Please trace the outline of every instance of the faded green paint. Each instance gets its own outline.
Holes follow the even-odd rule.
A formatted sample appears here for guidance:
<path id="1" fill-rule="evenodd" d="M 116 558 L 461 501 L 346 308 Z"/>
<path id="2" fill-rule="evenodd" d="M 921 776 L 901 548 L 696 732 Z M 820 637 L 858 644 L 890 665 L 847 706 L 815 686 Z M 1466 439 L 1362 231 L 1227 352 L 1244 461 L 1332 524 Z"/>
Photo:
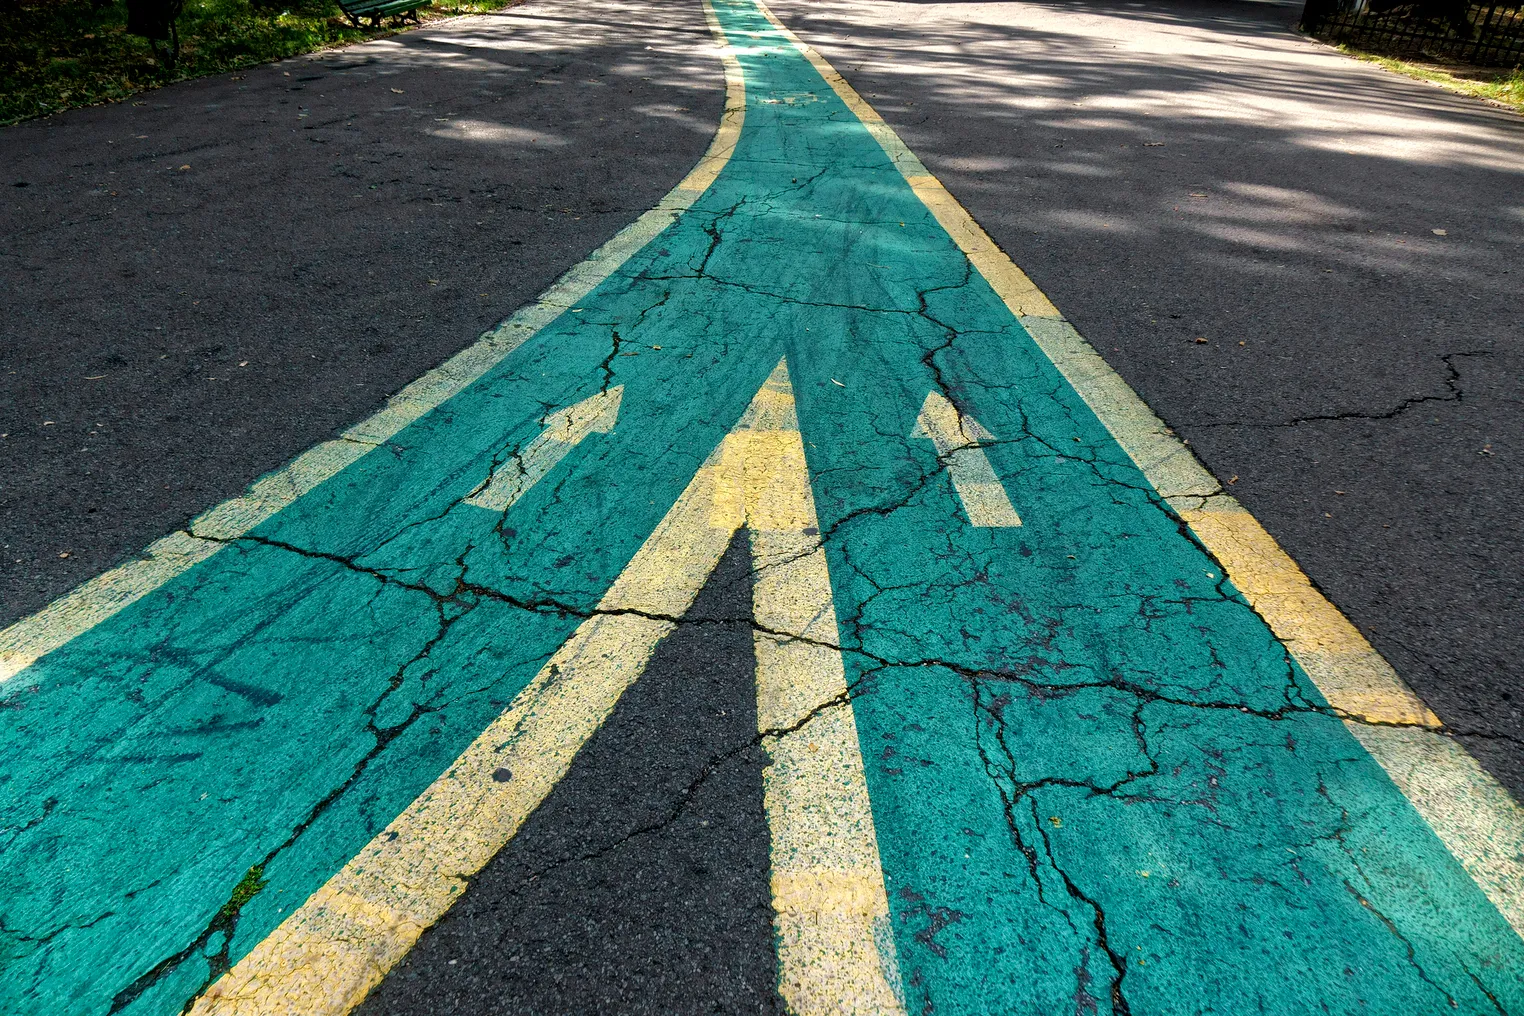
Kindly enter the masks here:
<path id="1" fill-rule="evenodd" d="M 6 687 L 0 749 L 4 810 L 0 860 L 0 1001 L 6 1011 L 170 1013 L 251 947 L 398 813 L 499 713 L 595 604 L 782 356 L 787 354 L 848 655 L 847 659 L 910 1012 L 1367 1013 L 1524 1011 L 1524 946 L 1305 679 L 920 203 L 861 124 L 746 0 L 715 5 L 746 72 L 748 113 L 738 151 L 709 193 L 618 273 L 469 388 L 227 549 L 40 661 Z M 547 407 L 568 406 L 616 383 L 625 387 L 616 429 L 584 441 L 502 516 L 461 504 L 502 458 L 536 438 Z M 911 438 L 918 410 L 935 388 L 996 435 L 985 449 L 1024 526 L 971 528 L 929 441 Z"/>

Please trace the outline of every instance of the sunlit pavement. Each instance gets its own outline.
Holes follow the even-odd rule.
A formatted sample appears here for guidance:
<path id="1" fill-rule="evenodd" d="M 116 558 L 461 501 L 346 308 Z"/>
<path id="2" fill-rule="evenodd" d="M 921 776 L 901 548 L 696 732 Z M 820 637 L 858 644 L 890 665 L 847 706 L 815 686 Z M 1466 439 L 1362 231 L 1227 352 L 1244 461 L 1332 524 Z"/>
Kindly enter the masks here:
<path id="1" fill-rule="evenodd" d="M 1150 404 L 1258 517 L 1430 704 L 1516 795 L 1524 793 L 1524 715 L 1517 704 L 1524 645 L 1524 549 L 1514 491 L 1524 485 L 1521 330 L 1515 304 L 1524 262 L 1524 126 L 1518 115 L 1362 64 L 1292 32 L 1301 6 L 1252 2 L 783 3 L 774 10 L 844 72 L 983 225 Z"/>
<path id="2" fill-rule="evenodd" d="M 774 13 L 750 0 L 722 0 L 672 29 L 672 53 L 723 70 L 724 114 L 702 159 L 665 155 L 669 189 L 537 298 L 479 336 L 435 337 L 452 356 L 380 404 L 351 397 L 342 432 L 0 634 L 9 841 L 0 857 L 8 1007 L 31 1012 L 1109 1012 L 1509 1012 L 1524 1008 L 1524 812 L 1468 750 L 1487 731 L 1457 726 L 1452 699 L 1501 724 L 1500 682 L 1447 680 L 1437 695 L 1298 568 L 1296 538 L 1353 571 L 1336 529 L 1278 530 L 1279 490 L 1321 498 L 1297 453 L 1339 460 L 1317 429 L 1360 423 L 1372 449 L 1403 445 L 1409 417 L 1433 419 L 1432 445 L 1509 410 L 1467 388 L 1466 364 L 1508 362 L 1508 328 L 1454 295 L 1493 301 L 1479 201 L 1426 232 L 1379 236 L 1377 221 L 1419 164 L 1448 158 L 1501 188 L 1511 122 L 1444 100 L 1409 114 L 1433 133 L 1458 116 L 1467 138 L 1405 148 L 1370 140 L 1403 124 L 1296 92 L 1295 64 L 1377 90 L 1387 83 L 1273 27 L 1284 7 L 1180 10 L 889 5 Z M 550 126 L 449 113 L 417 120 L 429 144 L 527 151 Z M 444 40 L 525 55 L 579 35 L 532 8 Z M 1293 153 L 1395 166 L 1337 204 L 1327 185 L 1266 180 Z M 1380 594 L 1410 607 L 1454 576 L 1364 539 L 1392 576 Z M 1471 346 L 1433 352 L 1381 320 L 1436 314 L 1437 293 Z M 1442 392 L 1404 396 L 1391 412 L 1315 411 L 1327 399 L 1376 400 L 1424 375 L 1427 354 L 1445 366 Z M 1321 518 L 1412 525 L 1351 481 Z M 1202 67 L 1243 51 L 1265 80 L 1223 85 Z M 1502 508 L 1472 497 L 1469 519 L 1499 525 L 1498 559 L 1517 553 Z M 1408 447 L 1372 483 L 1409 484 L 1425 449 Z M 1491 438 L 1465 464 L 1507 468 L 1506 440 Z M 1407 308 L 1367 313 L 1351 276 Z M 1223 154 L 1238 136 L 1260 146 L 1252 163 Z M 351 208 L 356 233 L 398 225 Z M 289 384 L 310 401 L 334 386 L 308 377 Z M 1344 297 L 1306 295 L 1343 272 Z M 472 256 L 423 248 L 456 271 Z M 1449 653 L 1483 653 L 1459 631 Z M 688 128 L 688 106 L 655 116 Z"/>

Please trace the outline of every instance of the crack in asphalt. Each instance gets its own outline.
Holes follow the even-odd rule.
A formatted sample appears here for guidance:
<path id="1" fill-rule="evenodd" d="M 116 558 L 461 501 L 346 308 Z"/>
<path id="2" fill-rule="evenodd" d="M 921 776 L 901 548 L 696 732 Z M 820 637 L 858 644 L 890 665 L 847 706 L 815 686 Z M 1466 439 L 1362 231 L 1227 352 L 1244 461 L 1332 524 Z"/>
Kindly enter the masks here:
<path id="1" fill-rule="evenodd" d="M 423 716 L 438 710 L 439 706 L 425 702 L 415 702 L 406 718 L 389 726 L 377 725 L 377 714 L 387 699 L 403 685 L 408 670 L 427 657 L 443 641 L 451 627 L 470 612 L 469 607 L 451 616 L 445 609 L 445 601 L 435 601 L 440 626 L 414 656 L 396 669 L 389 679 L 386 687 L 360 714 L 366 717 L 365 730 L 375 739 L 371 748 L 353 765 L 348 776 L 313 805 L 282 842 L 268 851 L 247 873 L 197 937 L 183 949 L 161 960 L 114 996 L 108 1013 L 116 1013 L 127 1007 L 166 974 L 198 954 L 207 960 L 207 975 L 186 1002 L 181 1012 L 188 1012 L 196 1000 L 231 967 L 229 951 L 243 907 L 261 892 L 266 884 L 261 877 L 272 862 L 299 839 L 354 784 L 390 744 Z M 216 951 L 207 956 L 205 949 L 219 933 L 223 937 Z"/>
<path id="2" fill-rule="evenodd" d="M 230 968 L 229 950 L 243 907 L 262 892 L 267 868 L 360 779 L 374 759 L 421 718 L 444 707 L 439 691 L 419 698 L 395 724 L 380 723 L 380 712 L 466 615 L 488 600 L 525 612 L 577 619 L 629 615 L 682 627 L 745 624 L 755 634 L 841 652 L 862 665 L 843 693 L 818 703 L 790 727 L 763 730 L 709 757 L 666 812 L 595 849 L 562 857 L 528 874 L 513 894 L 570 864 L 600 859 L 639 838 L 658 834 L 680 818 L 704 783 L 741 754 L 803 729 L 826 711 L 848 706 L 891 669 L 942 668 L 965 683 L 972 699 L 973 741 L 986 774 L 999 793 L 1008 834 L 1026 861 L 1038 901 L 1062 915 L 1075 935 L 1088 935 L 1074 972 L 1076 1016 L 1097 1012 L 1100 999 L 1090 990 L 1100 975 L 1113 1013 L 1131 1016 L 1124 988 L 1129 959 L 1111 944 L 1105 908 L 1060 862 L 1050 830 L 1041 822 L 1037 794 L 1046 789 L 1068 789 L 1129 802 L 1156 801 L 1200 806 L 1215 817 L 1216 771 L 1203 798 L 1185 802 L 1128 789 L 1161 773 L 1145 713 L 1152 705 L 1240 713 L 1271 722 L 1310 715 L 1376 727 L 1418 728 L 1443 736 L 1473 736 L 1524 744 L 1519 736 L 1375 719 L 1309 701 L 1291 652 L 1271 634 L 1285 667 L 1281 707 L 1269 709 L 1213 694 L 1210 680 L 1188 697 L 1149 685 L 1147 672 L 1114 670 L 1085 680 L 1050 680 L 1075 665 L 1047 657 L 1069 610 L 1094 610 L 1095 604 L 1058 605 L 1050 617 L 1025 619 L 1046 631 L 1029 640 L 1029 657 L 996 669 L 936 657 L 908 658 L 871 651 L 866 642 L 890 629 L 867 619 L 879 597 L 928 584 L 883 585 L 858 561 L 844 535 L 859 519 L 888 516 L 907 508 L 944 474 L 958 451 L 1033 441 L 1055 459 L 1083 464 L 1101 488 L 1140 496 L 1174 523 L 1177 531 L 1216 569 L 1215 596 L 1176 596 L 1127 592 L 1145 632 L 1172 607 L 1247 602 L 1231 585 L 1227 570 L 1166 499 L 1143 480 L 1131 480 L 1131 462 L 1105 460 L 1092 449 L 1059 447 L 1037 432 L 1024 404 L 1016 400 L 1020 435 L 964 443 L 932 456 L 933 469 L 905 434 L 881 435 L 899 442 L 914 476 L 883 502 L 857 505 L 820 530 L 815 544 L 784 559 L 751 564 L 752 579 L 832 546 L 850 571 L 873 588 L 840 623 L 845 645 L 761 625 L 753 617 L 687 618 L 631 608 L 586 607 L 560 595 L 516 596 L 468 577 L 469 543 L 454 560 L 456 572 L 445 590 L 363 563 L 411 531 L 444 518 L 461 502 L 456 498 L 434 515 L 410 521 L 362 554 L 346 555 L 307 548 L 265 535 L 210 536 L 185 528 L 186 536 L 223 545 L 253 545 L 328 562 L 378 583 L 426 596 L 434 612 L 434 634 L 389 676 L 386 685 L 361 713 L 373 744 L 346 777 L 310 808 L 285 839 L 252 866 L 193 942 L 147 971 L 113 998 L 110 1013 L 122 1011 L 167 972 L 200 955 L 209 971 L 185 1009 Z M 1105 688 L 1131 698 L 1130 726 L 1142 763 L 1111 782 L 1058 776 L 1023 778 L 1004 718 L 1016 690 L 1043 701 Z M 909 316 L 928 322 L 941 337 L 919 356 L 931 384 L 964 418 L 965 390 L 949 374 L 945 360 L 967 334 L 932 312 L 933 297 L 974 285 L 975 266 L 963 258 L 961 280 L 917 289 L 915 309 L 812 300 L 710 273 L 710 265 L 724 243 L 728 221 L 745 214 L 767 216 L 787 193 L 810 189 L 827 173 L 826 167 L 775 192 L 742 198 L 703 222 L 709 242 L 689 274 L 641 274 L 642 283 L 702 280 L 787 305 Z M 1446 394 L 1409 397 L 1390 410 L 1302 416 L 1275 423 L 1200 423 L 1197 427 L 1291 427 L 1319 422 L 1392 420 L 1424 403 L 1465 401 L 1455 358 L 1492 355 L 1489 350 L 1443 354 Z M 925 918 L 914 939 L 937 956 L 947 955 L 936 934 L 965 915 L 950 908 L 933 906 L 907 888 L 899 896 L 916 906 L 900 910 L 900 919 Z M 667 305 L 674 291 L 666 285 L 632 325 L 609 327 L 610 350 L 597 366 L 604 395 L 615 382 L 617 357 L 649 316 Z M 1429 977 L 1396 924 L 1346 879 L 1344 889 L 1402 942 L 1418 975 L 1456 1007 L 1456 1001 Z M 482 489 L 510 465 L 527 477 L 520 443 L 495 452 Z M 985 567 L 973 555 L 956 551 L 949 537 L 946 559 L 973 566 L 958 573 L 960 582 L 981 582 Z M 1045 393 L 1026 383 L 1021 390 L 1035 398 L 1047 397 L 1073 421 L 1077 410 L 1059 397 L 1064 382 L 1055 380 Z M 1361 870 L 1345 837 L 1349 814 L 1341 808 L 1343 826 L 1328 835 Z M 514 534 L 505 508 L 492 530 L 506 550 Z M 0 933 L 43 943 L 75 924 L 61 926 L 42 938 L 29 938 L 0 925 Z M 1204 641 L 1215 672 L 1226 667 L 1209 635 Z M 1091 942 L 1109 967 L 1104 976 L 1091 970 Z M 51 799 L 17 834 L 45 820 L 57 802 Z M 344 435 L 338 439 L 371 448 L 386 444 Z M 1501 1006 L 1470 970 L 1465 971 L 1501 1012 Z M 1047 871 L 1058 878 L 1064 897 L 1055 896 Z M 1228 497 L 1221 487 L 1199 497 Z M 1075 907 L 1089 916 L 1077 924 Z M 455 874 L 466 885 L 476 876 Z M 1320 780 L 1319 792 L 1335 805 Z M 1015 384 L 986 387 L 1011 391 Z M 221 935 L 217 950 L 205 951 Z"/>
<path id="3" fill-rule="evenodd" d="M 1405 950 L 1407 960 L 1422 981 L 1427 984 L 1444 998 L 1451 1009 L 1458 1009 L 1459 1005 L 1456 999 L 1433 979 L 1418 961 L 1414 945 L 1401 931 L 1393 920 L 1376 906 L 1346 879 L 1343 883 L 1344 887 L 1359 904 L 1376 917 L 1389 933 L 1399 941 Z"/>
<path id="4" fill-rule="evenodd" d="M 1408 721 L 1378 719 L 1338 708 L 1309 702 L 1303 697 L 1290 652 L 1283 648 L 1282 655 L 1287 667 L 1286 705 L 1270 710 L 1223 698 L 1193 699 L 1167 694 L 1114 672 L 1101 679 L 1067 682 L 1037 680 L 1028 675 L 1044 666 L 1061 670 L 1067 666 L 1035 657 L 1020 666 L 995 669 L 977 667 L 938 657 L 890 658 L 865 649 L 861 636 L 867 625 L 861 607 L 840 622 L 857 636 L 855 644 L 829 641 L 763 625 L 752 619 L 733 619 L 748 624 L 756 633 L 858 656 L 872 664 L 863 673 L 864 680 L 882 669 L 940 667 L 969 680 L 994 680 L 1019 685 L 1035 695 L 1063 694 L 1106 686 L 1149 703 L 1160 703 L 1193 709 L 1236 711 L 1272 721 L 1306 713 L 1376 727 L 1429 730 L 1437 734 L 1472 736 L 1472 732 Z M 468 546 L 455 561 L 460 569 L 453 589 L 443 593 L 428 585 L 406 580 L 339 554 L 305 548 L 273 538 L 249 534 L 239 537 L 213 537 L 190 533 L 195 538 L 229 544 L 247 542 L 333 563 L 375 580 L 427 596 L 442 610 L 448 605 L 469 609 L 482 600 L 492 600 L 523 611 L 587 620 L 599 616 L 632 616 L 684 626 L 730 623 L 726 620 L 694 619 L 635 608 L 587 607 L 553 597 L 530 599 L 514 596 L 477 582 L 467 581 L 464 559 L 473 547 Z M 1226 580 L 1219 580 L 1220 600 L 1192 596 L 1175 599 L 1140 597 L 1140 602 L 1152 599 L 1163 603 L 1187 605 L 1193 602 L 1227 602 L 1245 604 L 1241 597 L 1222 588 Z M 770 561 L 748 572 L 754 578 L 786 562 Z M 815 545 L 790 559 L 807 556 L 825 545 L 827 533 Z M 873 579 L 849 562 L 849 567 L 872 584 Z M 1075 604 L 1072 609 L 1093 610 L 1095 604 Z M 1511 735 L 1474 734 L 1512 741 Z M 863 600 L 864 608 L 878 593 Z"/>
<path id="5" fill-rule="evenodd" d="M 1275 429 L 1325 422 L 1384 421 L 1396 419 L 1415 407 L 1435 402 L 1461 403 L 1465 401 L 1464 392 L 1460 385 L 1460 372 L 1453 361 L 1461 357 L 1488 357 L 1496 354 L 1491 350 L 1469 350 L 1440 355 L 1438 359 L 1444 364 L 1446 375 L 1442 382 L 1446 389 L 1445 394 L 1407 397 L 1390 409 L 1378 412 L 1355 411 L 1299 416 L 1276 422 L 1204 422 L 1191 424 L 1186 428 L 1230 428 Z"/>

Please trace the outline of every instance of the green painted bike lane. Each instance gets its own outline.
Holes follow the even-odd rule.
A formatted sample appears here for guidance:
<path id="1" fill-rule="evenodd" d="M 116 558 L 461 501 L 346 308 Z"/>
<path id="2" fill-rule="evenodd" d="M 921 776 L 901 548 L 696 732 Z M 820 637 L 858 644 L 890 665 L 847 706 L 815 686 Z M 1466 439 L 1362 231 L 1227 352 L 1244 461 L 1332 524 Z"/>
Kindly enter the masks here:
<path id="1" fill-rule="evenodd" d="M 783 355 L 788 356 L 848 663 L 908 1009 L 918 1012 L 1486 1012 L 1524 1010 L 1524 947 L 1182 527 L 907 186 L 879 146 L 800 54 L 747 2 L 715 5 L 747 76 L 747 115 L 737 151 L 710 191 L 621 270 L 466 390 L 226 549 L 38 662 L 6 686 L 0 760 L 5 812 L 0 842 L 0 997 L 7 1012 L 173 1012 L 259 941 L 402 810 L 509 702 L 595 605 Z M 911 435 L 929 393 L 941 393 L 995 436 L 983 448 L 1024 525 L 973 528 L 930 440 Z M 613 432 L 590 436 L 503 514 L 461 502 L 540 433 L 545 414 L 619 385 L 623 396 Z"/>

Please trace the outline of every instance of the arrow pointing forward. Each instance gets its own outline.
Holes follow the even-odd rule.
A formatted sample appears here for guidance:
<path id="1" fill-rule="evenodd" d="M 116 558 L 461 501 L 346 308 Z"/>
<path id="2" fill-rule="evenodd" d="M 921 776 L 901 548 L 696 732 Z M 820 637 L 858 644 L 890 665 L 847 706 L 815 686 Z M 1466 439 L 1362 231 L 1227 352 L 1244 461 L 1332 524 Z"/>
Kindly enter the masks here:
<path id="1" fill-rule="evenodd" d="M 933 390 L 926 399 L 910 436 L 932 440 L 940 460 L 944 462 L 971 524 L 977 527 L 1014 527 L 1023 524 L 979 444 L 995 437 L 974 418 L 961 414 L 945 396 Z"/>
<path id="2" fill-rule="evenodd" d="M 545 429 L 526 449 L 498 466 L 484 487 L 465 499 L 465 503 L 496 512 L 504 511 L 526 493 L 570 451 L 592 433 L 608 433 L 615 427 L 624 387 L 620 385 L 594 395 L 571 406 L 552 412 L 543 418 Z"/>
<path id="3" fill-rule="evenodd" d="M 780 993 L 789 1011 L 804 1016 L 905 1016 L 885 885 L 854 712 L 850 705 L 829 574 L 787 367 L 781 360 L 744 413 L 587 618 L 503 713 L 402 813 L 193 1004 L 191 1016 L 255 1016 L 298 1011 L 313 1016 L 346 1016 L 457 900 L 466 881 L 489 862 L 565 776 L 582 745 L 594 735 L 699 594 L 740 527 L 748 529 L 753 558 L 758 730 L 767 756 L 761 790 L 770 832 L 771 886 Z M 564 450 L 597 427 L 585 421 L 580 430 L 549 428 L 536 443 L 558 436 Z M 613 388 L 610 407 L 598 408 L 612 428 L 619 395 Z M 546 421 L 591 405 L 588 399 Z"/>

